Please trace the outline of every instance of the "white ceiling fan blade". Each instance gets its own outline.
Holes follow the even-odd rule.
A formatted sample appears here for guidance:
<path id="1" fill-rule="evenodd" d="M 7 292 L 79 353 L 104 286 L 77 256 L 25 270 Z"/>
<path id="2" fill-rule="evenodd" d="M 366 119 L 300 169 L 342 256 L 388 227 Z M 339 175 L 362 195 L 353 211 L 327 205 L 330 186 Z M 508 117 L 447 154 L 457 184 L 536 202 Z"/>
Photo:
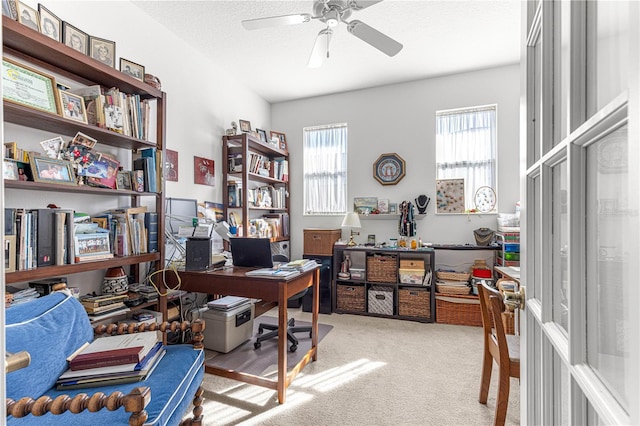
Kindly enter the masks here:
<path id="1" fill-rule="evenodd" d="M 389 56 L 393 56 L 400 52 L 403 47 L 403 45 L 384 34 L 364 23 L 358 20 L 354 20 L 348 23 L 348 31 L 355 36 L 381 51 Z"/>
<path id="2" fill-rule="evenodd" d="M 242 23 L 243 27 L 248 30 L 262 29 L 276 26 L 291 25 L 309 22 L 312 18 L 310 14 L 296 14 L 292 15 L 287 15 L 253 19 L 247 20 L 243 20 Z"/>
<path id="3" fill-rule="evenodd" d="M 361 10 L 367 8 L 383 1 L 384 0 L 353 0 L 349 1 L 349 7 L 350 7 L 354 10 Z"/>
<path id="4" fill-rule="evenodd" d="M 332 34 L 332 29 L 327 28 L 320 31 L 317 36 L 307 65 L 310 68 L 317 68 L 321 66 L 324 60 L 329 54 L 329 44 Z"/>

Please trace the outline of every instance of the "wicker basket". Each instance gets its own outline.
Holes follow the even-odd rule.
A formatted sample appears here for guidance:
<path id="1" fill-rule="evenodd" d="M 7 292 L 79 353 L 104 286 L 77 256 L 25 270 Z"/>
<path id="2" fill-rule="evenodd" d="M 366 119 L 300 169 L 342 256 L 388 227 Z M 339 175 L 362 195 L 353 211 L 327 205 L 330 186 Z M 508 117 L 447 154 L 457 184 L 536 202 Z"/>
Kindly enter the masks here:
<path id="1" fill-rule="evenodd" d="M 478 326 L 482 326 L 482 319 L 479 300 L 477 296 L 467 295 L 463 295 L 452 297 L 440 295 L 436 295 L 436 322 L 441 323 L 459 325 Z"/>
<path id="2" fill-rule="evenodd" d="M 353 285 L 337 284 L 337 309 L 343 311 L 354 311 L 365 312 L 365 289 L 364 285 Z"/>
<path id="3" fill-rule="evenodd" d="M 437 276 L 439 279 L 453 281 L 468 281 L 470 277 L 469 273 L 460 272 L 442 271 L 437 271 Z"/>
<path id="4" fill-rule="evenodd" d="M 375 255 L 367 257 L 367 281 L 374 282 L 397 283 L 397 276 L 398 272 L 397 257 L 394 255 Z"/>
<path id="5" fill-rule="evenodd" d="M 430 291 L 418 289 L 401 289 L 398 290 L 399 306 L 399 315 L 402 316 L 425 318 L 427 319 L 431 317 L 430 304 Z"/>
<path id="6" fill-rule="evenodd" d="M 472 289 L 466 285 L 454 285 L 446 283 L 440 282 L 436 282 L 436 288 L 438 293 L 448 294 L 455 295 L 469 295 Z"/>

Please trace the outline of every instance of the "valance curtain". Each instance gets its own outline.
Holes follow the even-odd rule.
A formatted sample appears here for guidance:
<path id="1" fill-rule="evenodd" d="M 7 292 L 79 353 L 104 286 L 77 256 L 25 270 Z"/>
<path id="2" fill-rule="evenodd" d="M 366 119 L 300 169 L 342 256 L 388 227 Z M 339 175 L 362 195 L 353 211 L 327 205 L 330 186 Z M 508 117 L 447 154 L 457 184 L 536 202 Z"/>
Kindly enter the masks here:
<path id="1" fill-rule="evenodd" d="M 488 186 L 496 190 L 496 108 L 493 106 L 485 108 L 476 108 L 449 112 L 437 113 L 436 122 L 436 155 L 437 179 L 464 179 L 465 187 L 465 209 L 475 209 L 474 196 L 477 189 L 482 186 Z"/>
<path id="2" fill-rule="evenodd" d="M 326 214 L 342 214 L 346 212 L 347 168 L 347 124 L 335 124 L 333 125 L 310 127 L 304 129 L 304 213 L 321 215 Z"/>

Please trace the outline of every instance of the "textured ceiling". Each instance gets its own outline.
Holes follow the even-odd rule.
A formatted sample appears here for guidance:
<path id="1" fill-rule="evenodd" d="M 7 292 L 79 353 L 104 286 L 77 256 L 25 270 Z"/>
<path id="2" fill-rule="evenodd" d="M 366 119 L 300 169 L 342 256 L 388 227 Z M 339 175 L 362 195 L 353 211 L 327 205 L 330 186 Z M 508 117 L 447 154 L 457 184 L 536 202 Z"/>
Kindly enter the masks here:
<path id="1" fill-rule="evenodd" d="M 352 14 L 351 18 L 360 20 L 403 44 L 404 48 L 395 57 L 389 57 L 347 32 L 345 24 L 341 23 L 334 31 L 330 46 L 330 57 L 320 68 L 310 69 L 306 66 L 317 33 L 325 26 L 317 20 L 302 24 L 249 31 L 242 27 L 241 20 L 300 13 L 313 13 L 313 1 L 238 0 L 234 1 L 133 1 L 137 6 L 196 49 L 211 57 L 214 62 L 231 73 L 269 102 L 273 103 L 481 69 L 519 62 L 521 0 L 427 0 L 419 1 L 387 0 Z"/>

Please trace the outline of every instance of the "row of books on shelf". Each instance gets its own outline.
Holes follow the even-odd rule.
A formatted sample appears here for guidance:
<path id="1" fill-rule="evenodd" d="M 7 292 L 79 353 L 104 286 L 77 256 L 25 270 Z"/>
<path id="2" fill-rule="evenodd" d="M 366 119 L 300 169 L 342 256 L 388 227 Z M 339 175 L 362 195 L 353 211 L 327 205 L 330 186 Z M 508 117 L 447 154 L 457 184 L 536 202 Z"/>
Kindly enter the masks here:
<path id="1" fill-rule="evenodd" d="M 248 189 L 247 192 L 248 205 L 251 207 L 264 208 L 271 208 L 278 209 L 286 207 L 286 200 L 287 192 L 285 187 L 274 187 L 269 185 L 256 188 Z M 229 204 L 230 207 L 242 207 L 242 187 L 235 183 L 228 184 Z"/>
<path id="2" fill-rule="evenodd" d="M 274 213 L 270 214 L 266 214 L 261 218 L 257 218 L 249 220 L 249 230 L 247 236 L 251 237 L 276 238 L 289 236 L 289 215 L 286 213 Z"/>
<path id="3" fill-rule="evenodd" d="M 138 94 L 127 94 L 114 87 L 109 89 L 96 85 L 68 91 L 83 98 L 87 115 L 87 120 L 89 124 L 104 128 L 129 136 L 148 141 L 149 133 L 151 108 L 149 99 L 142 99 Z"/>
<path id="4" fill-rule="evenodd" d="M 47 266 L 71 264 L 80 262 L 107 259 L 115 256 L 126 256 L 158 251 L 158 213 L 148 212 L 146 206 L 141 207 L 119 208 L 92 217 L 69 209 L 49 208 L 41 209 L 5 208 L 5 228 L 4 232 L 5 254 L 5 273 Z"/>
<path id="5" fill-rule="evenodd" d="M 288 162 L 285 158 L 271 159 L 270 157 L 255 153 L 249 153 L 249 161 L 247 167 L 248 172 L 284 181 L 288 181 L 289 169 Z M 228 172 L 243 172 L 243 167 L 242 154 L 233 153 L 228 155 Z"/>
<path id="6" fill-rule="evenodd" d="M 68 358 L 68 367 L 60 376 L 56 383 L 57 390 L 75 389 L 143 381 L 150 375 L 166 353 L 166 348 L 163 344 L 161 331 L 149 331 L 137 333 L 100 337 L 84 345 Z"/>

